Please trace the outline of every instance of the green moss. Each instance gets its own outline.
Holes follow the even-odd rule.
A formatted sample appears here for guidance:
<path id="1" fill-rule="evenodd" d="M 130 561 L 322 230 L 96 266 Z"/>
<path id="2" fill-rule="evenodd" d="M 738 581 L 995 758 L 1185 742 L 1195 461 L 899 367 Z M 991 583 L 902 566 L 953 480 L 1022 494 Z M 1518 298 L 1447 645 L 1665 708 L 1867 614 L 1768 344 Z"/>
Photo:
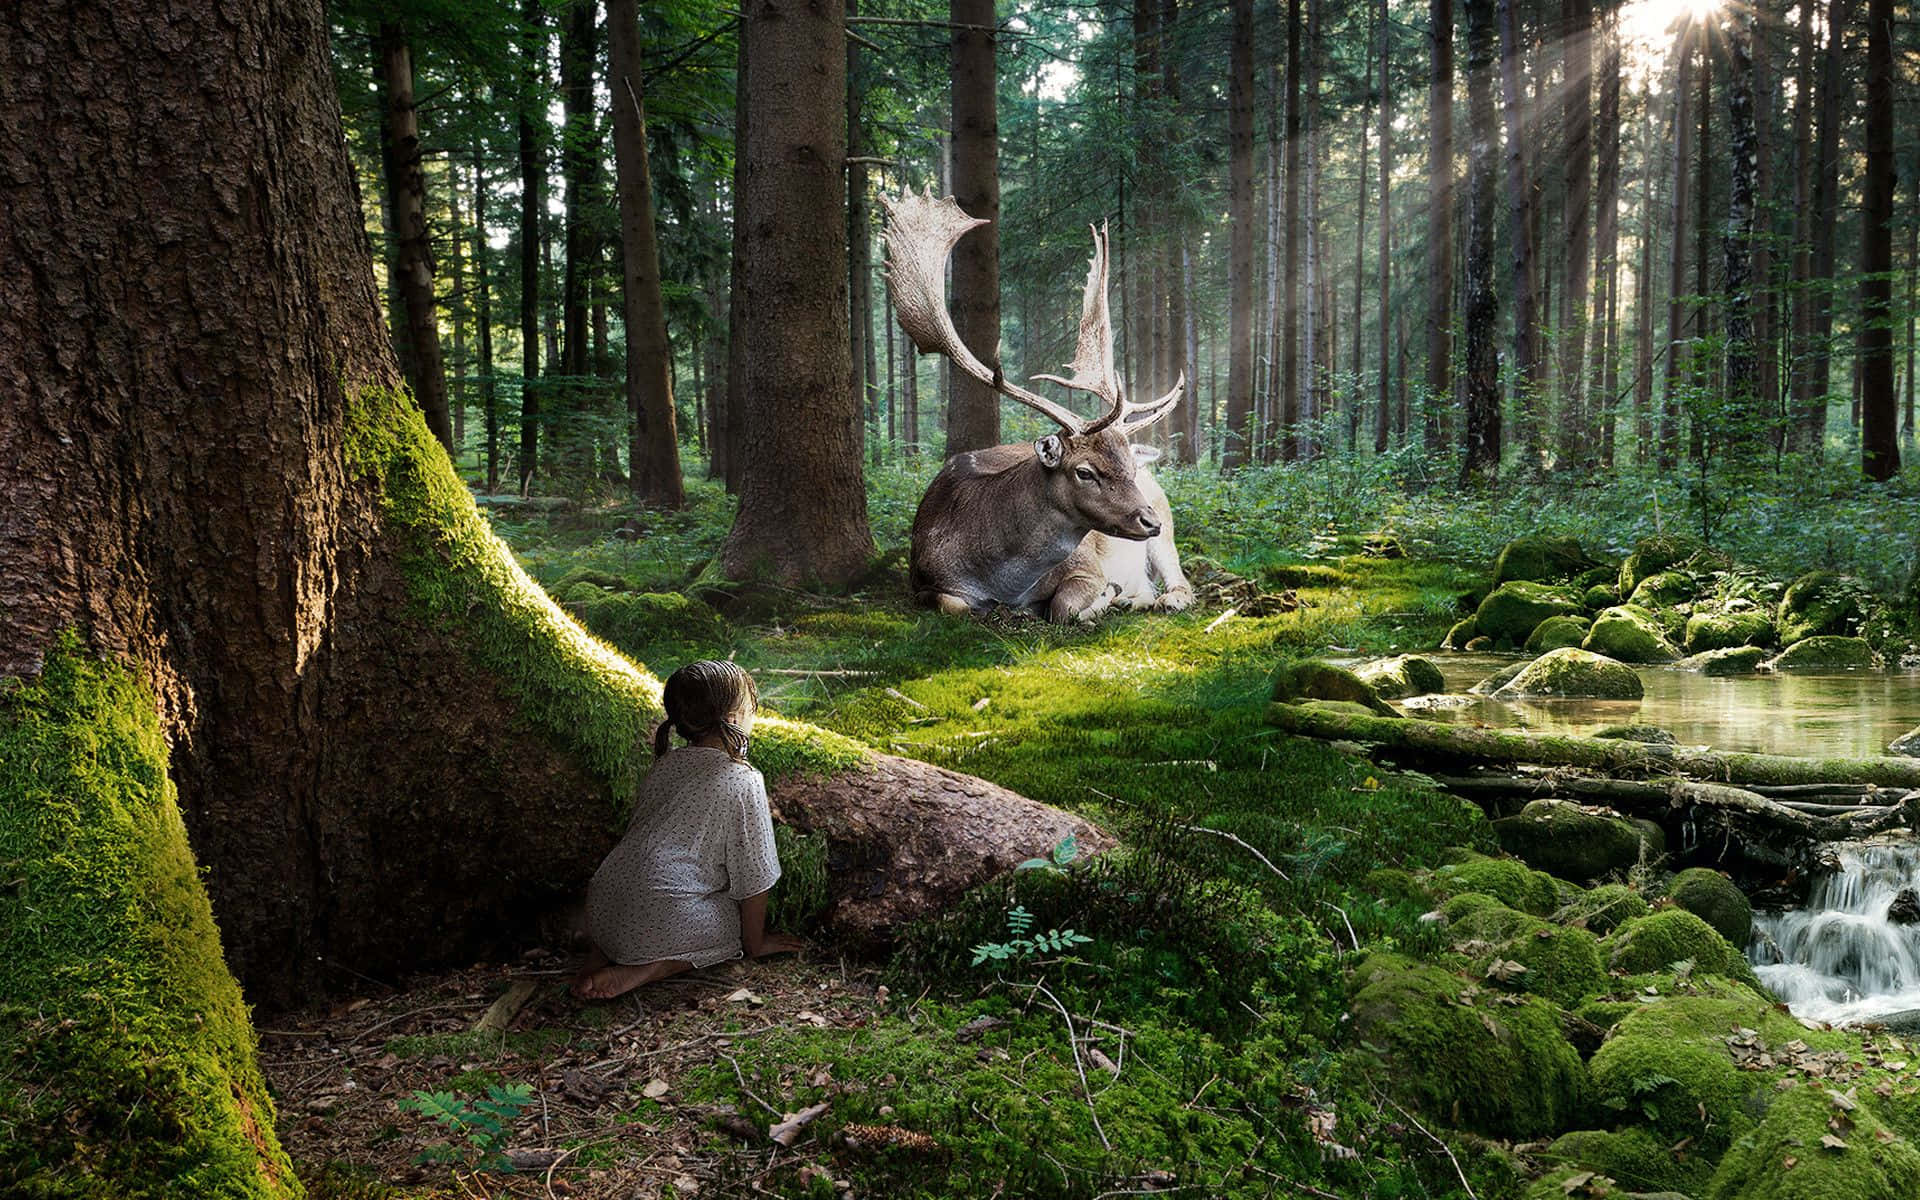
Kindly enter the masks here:
<path id="1" fill-rule="evenodd" d="M 1477 634 L 1519 646 L 1540 623 L 1550 617 L 1580 612 L 1581 604 L 1579 595 L 1567 589 L 1529 582 L 1510 582 L 1497 588 L 1482 601 L 1476 613 Z"/>
<path id="2" fill-rule="evenodd" d="M 1693 601 L 1696 591 L 1696 582 L 1690 574 L 1680 571 L 1663 571 L 1644 578 L 1630 593 L 1626 602 L 1650 610 L 1670 610 Z"/>
<path id="3" fill-rule="evenodd" d="M 1698 916 L 1735 947 L 1745 947 L 1752 929 L 1752 909 L 1747 897 L 1725 875 L 1707 868 L 1689 868 L 1678 873 L 1669 885 L 1668 898 L 1676 905 Z"/>
<path id="4" fill-rule="evenodd" d="M 1680 657 L 1655 614 L 1635 606 L 1623 605 L 1604 610 L 1597 617 L 1583 645 L 1584 649 L 1625 663 L 1664 663 L 1674 661 Z"/>
<path id="5" fill-rule="evenodd" d="M 1530 660 L 1521 660 L 1504 667 L 1471 686 L 1468 692 L 1478 695 L 1492 695 L 1522 673 L 1530 663 Z"/>
<path id="6" fill-rule="evenodd" d="M 483 1031 L 464 1031 L 430 1034 L 397 1036 L 386 1042 L 384 1050 L 402 1058 L 423 1058 L 443 1055 L 459 1062 L 478 1060 L 493 1061 L 508 1055 L 528 1056 L 536 1055 L 566 1044 L 573 1037 L 570 1031 L 556 1027 L 500 1033 Z"/>
<path id="7" fill-rule="evenodd" d="M 1424 908 L 1431 903 L 1432 893 L 1408 871 L 1397 868 L 1380 868 L 1367 873 L 1360 881 L 1360 890 L 1386 904 L 1398 904 Z"/>
<path id="8" fill-rule="evenodd" d="M 1787 588 L 1778 605 L 1775 618 L 1781 643 L 1786 646 L 1813 636 L 1847 636 L 1856 634 L 1865 617 L 1862 601 L 1865 589 L 1856 581 L 1829 571 L 1812 571 L 1800 576 Z"/>
<path id="9" fill-rule="evenodd" d="M 1669 1191 L 1693 1195 L 1708 1181 L 1713 1165 L 1708 1157 L 1685 1148 L 1677 1150 L 1645 1128 L 1631 1127 L 1618 1130 L 1581 1130 L 1563 1134 L 1538 1155 L 1544 1163 L 1598 1172 L 1613 1179 L 1620 1187 L 1639 1192 Z M 1552 1200 L 1564 1200 L 1567 1194 L 1563 1189 Z"/>
<path id="10" fill-rule="evenodd" d="M 1839 1110 L 1824 1087 L 1802 1085 L 1773 1093 L 1758 1127 L 1738 1140 L 1724 1156 L 1704 1193 L 1704 1200 L 1906 1200 L 1920 1193 L 1920 1152 L 1906 1139 L 1892 1133 L 1873 1110 L 1870 1100 L 1848 1111 Z M 1834 1131 L 1831 1123 L 1839 1123 L 1841 1147 L 1828 1146 L 1822 1139 Z"/>
<path id="11" fill-rule="evenodd" d="M 1651 910 L 1644 898 L 1626 884 L 1600 884 L 1585 892 L 1553 914 L 1553 919 L 1560 923 L 1581 926 L 1604 937 L 1625 922 L 1648 914 Z"/>
<path id="12" fill-rule="evenodd" d="M 1678 567 L 1696 571 L 1711 571 L 1725 568 L 1732 561 L 1724 554 L 1707 548 L 1691 538 L 1668 534 L 1643 539 L 1621 564 L 1618 579 L 1621 596 L 1631 596 L 1640 583 L 1650 576 Z"/>
<path id="13" fill-rule="evenodd" d="M 1623 662 L 1592 651 L 1568 647 L 1549 651 L 1531 662 L 1493 693 L 1496 698 L 1504 699 L 1534 696 L 1624 700 L 1639 700 L 1645 690 L 1637 673 Z"/>
<path id="14" fill-rule="evenodd" d="M 1397 715 L 1393 709 L 1378 697 L 1373 688 L 1353 671 L 1316 659 L 1284 662 L 1273 672 L 1271 694 L 1274 700 L 1284 702 L 1312 699 L 1358 703 L 1381 715 Z"/>
<path id="15" fill-rule="evenodd" d="M 1449 897 L 1438 910 L 1449 927 L 1460 925 L 1476 915 L 1491 911 L 1515 912 L 1495 897 L 1482 892 L 1464 892 Z"/>
<path id="16" fill-rule="evenodd" d="M 1742 953 L 1709 925 L 1686 909 L 1668 908 L 1622 923 L 1608 939 L 1609 968 L 1633 974 L 1663 970 L 1676 962 L 1692 962 L 1697 971 L 1758 984 Z"/>
<path id="17" fill-rule="evenodd" d="M 1586 553 L 1576 538 L 1536 534 L 1513 539 L 1502 548 L 1495 564 L 1493 579 L 1495 585 L 1510 581 L 1559 582 L 1581 575 L 1598 565 Z"/>
<path id="18" fill-rule="evenodd" d="M 1432 877 L 1436 889 L 1448 895 L 1470 892 L 1479 892 L 1496 898 L 1508 907 L 1542 917 L 1555 909 L 1557 897 L 1551 878 L 1542 872 L 1530 869 L 1521 861 L 1510 859 L 1482 859 L 1439 868 Z"/>
<path id="19" fill-rule="evenodd" d="M 649 656 L 692 657 L 722 653 L 731 639 L 730 630 L 720 615 L 702 601 L 677 593 L 604 592 L 590 584 L 580 584 L 567 595 L 567 607 L 592 631 L 639 661 Z"/>
<path id="20" fill-rule="evenodd" d="M 1754 610 L 1736 612 L 1696 613 L 1689 617 L 1685 628 L 1684 645 L 1688 655 L 1743 646 L 1766 646 L 1772 644 L 1776 636 L 1773 621 L 1766 613 Z"/>
<path id="21" fill-rule="evenodd" d="M 1876 669 L 1884 664 L 1864 639 L 1849 637 L 1815 635 L 1796 641 L 1766 664 L 1773 670 L 1827 670 Z"/>
<path id="22" fill-rule="evenodd" d="M 1524 649 L 1529 653 L 1538 654 L 1566 647 L 1579 647 L 1591 626 L 1591 622 L 1583 616 L 1563 615 L 1548 618 L 1540 623 L 1527 638 Z"/>
<path id="23" fill-rule="evenodd" d="M 775 841 L 782 872 L 768 899 L 768 924 L 771 929 L 805 936 L 815 931 L 830 902 L 826 839 L 818 835 L 797 833 L 784 824 L 775 827 Z"/>
<path id="24" fill-rule="evenodd" d="M 296 1196 L 302 1191 L 274 1135 L 274 1111 L 257 1066 L 254 1038 L 238 988 L 223 961 L 219 939 L 178 809 L 152 694 L 123 670 L 94 662 L 71 635 L 52 649 L 39 680 L 0 694 L 0 856 L 8 881 L 0 893 L 0 1074 L 0 1193 L 25 1196 L 246 1198 Z"/>
<path id="25" fill-rule="evenodd" d="M 1356 1061 L 1374 1082 L 1442 1123 L 1503 1137 L 1536 1137 L 1561 1127 L 1588 1106 L 1591 1093 L 1578 1055 L 1561 1034 L 1555 1008 L 1538 998 L 1503 996 L 1476 988 L 1449 972 L 1374 954 L 1357 975 L 1350 1030 Z"/>
<path id="26" fill-rule="evenodd" d="M 1676 665 L 1682 669 L 1697 671 L 1708 676 L 1729 676 L 1750 674 L 1756 671 L 1769 656 L 1769 651 L 1759 646 L 1742 646 L 1706 651 L 1686 657 Z"/>
<path id="27" fill-rule="evenodd" d="M 1679 741 L 1671 732 L 1658 726 L 1635 723 L 1631 724 L 1607 726 L 1596 730 L 1590 735 L 1595 739 L 1629 741 L 1650 745 L 1677 746 Z"/>
<path id="28" fill-rule="evenodd" d="M 584 566 L 571 568 L 547 588 L 550 594 L 565 601 L 576 585 L 584 584 L 596 589 L 609 592 L 629 592 L 640 590 L 625 576 L 606 570 Z"/>
<path id="29" fill-rule="evenodd" d="M 1588 613 L 1595 613 L 1618 604 L 1622 601 L 1618 589 L 1611 584 L 1596 584 L 1583 592 L 1582 607 Z"/>
<path id="30" fill-rule="evenodd" d="M 1470 616 L 1452 625 L 1440 644 L 1442 649 L 1463 650 L 1478 636 L 1477 618 Z"/>
<path id="31" fill-rule="evenodd" d="M 1383 699 L 1398 699 L 1444 692 L 1446 688 L 1446 681 L 1440 669 L 1429 659 L 1416 655 L 1401 655 L 1390 658 L 1366 663 L 1354 669 L 1354 675 L 1374 689 L 1376 695 Z"/>
<path id="32" fill-rule="evenodd" d="M 1496 960 L 1517 962 L 1526 970 L 1511 976 L 1506 985 L 1546 998 L 1561 1006 L 1571 1006 L 1606 989 L 1607 976 L 1596 937 L 1585 930 L 1552 925 L 1538 918 L 1509 909 L 1482 908 L 1450 924 L 1459 950 L 1459 940 L 1486 942 L 1488 947 L 1473 954 L 1475 970 L 1483 972 Z"/>
<path id="33" fill-rule="evenodd" d="M 1663 846 L 1648 844 L 1648 834 L 1622 817 L 1564 801 L 1545 799 L 1529 802 L 1518 815 L 1493 821 L 1493 830 L 1505 849 L 1534 867 L 1564 879 L 1589 880 L 1632 867 L 1644 858 L 1657 858 Z"/>

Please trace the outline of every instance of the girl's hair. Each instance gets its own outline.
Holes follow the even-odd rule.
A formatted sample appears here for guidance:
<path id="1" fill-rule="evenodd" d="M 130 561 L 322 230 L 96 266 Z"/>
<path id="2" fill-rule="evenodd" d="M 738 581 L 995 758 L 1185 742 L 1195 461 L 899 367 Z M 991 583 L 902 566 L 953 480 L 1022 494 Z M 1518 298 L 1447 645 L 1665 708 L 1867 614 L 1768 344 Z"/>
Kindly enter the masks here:
<path id="1" fill-rule="evenodd" d="M 676 732 L 689 743 L 715 733 L 720 734 L 731 757 L 743 762 L 749 735 L 735 720 L 743 714 L 751 715 L 757 705 L 757 689 L 749 673 L 731 661 L 703 660 L 684 665 L 667 679 L 663 696 L 666 718 L 656 729 L 652 746 L 657 757 L 665 754 L 670 746 L 670 732 Z"/>

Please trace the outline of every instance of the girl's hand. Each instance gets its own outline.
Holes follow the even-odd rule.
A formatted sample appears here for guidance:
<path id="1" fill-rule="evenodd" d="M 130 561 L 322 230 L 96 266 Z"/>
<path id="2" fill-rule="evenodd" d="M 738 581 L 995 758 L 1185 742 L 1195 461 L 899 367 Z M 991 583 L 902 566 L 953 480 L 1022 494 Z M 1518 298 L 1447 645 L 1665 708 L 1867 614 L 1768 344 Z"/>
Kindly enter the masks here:
<path id="1" fill-rule="evenodd" d="M 797 952 L 804 948 L 806 944 L 802 939 L 788 935 L 772 934 L 765 937 L 757 947 L 747 947 L 747 956 L 751 958 L 761 958 L 777 954 Z"/>

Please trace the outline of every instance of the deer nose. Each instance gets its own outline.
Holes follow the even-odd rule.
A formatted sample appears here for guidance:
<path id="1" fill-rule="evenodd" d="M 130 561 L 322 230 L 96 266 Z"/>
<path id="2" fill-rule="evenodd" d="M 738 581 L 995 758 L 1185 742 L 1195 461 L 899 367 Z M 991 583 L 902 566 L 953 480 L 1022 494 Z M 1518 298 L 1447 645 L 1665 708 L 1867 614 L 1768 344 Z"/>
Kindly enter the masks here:
<path id="1" fill-rule="evenodd" d="M 1161 525 L 1154 517 L 1150 509 L 1142 509 L 1135 514 L 1135 521 L 1145 538 L 1152 538 L 1157 536 L 1161 530 Z"/>

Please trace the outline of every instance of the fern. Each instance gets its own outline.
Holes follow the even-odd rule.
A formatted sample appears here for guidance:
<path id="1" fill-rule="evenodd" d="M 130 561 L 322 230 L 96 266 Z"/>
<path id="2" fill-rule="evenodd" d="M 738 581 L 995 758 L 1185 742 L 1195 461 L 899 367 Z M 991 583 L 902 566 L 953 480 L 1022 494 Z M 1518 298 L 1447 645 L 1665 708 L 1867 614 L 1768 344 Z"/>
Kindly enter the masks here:
<path id="1" fill-rule="evenodd" d="M 974 956 L 971 965 L 978 966 L 988 962 L 1001 963 L 1025 959 L 1039 953 L 1057 954 L 1071 951 L 1073 947 L 1089 943 L 1094 939 L 1073 929 L 1057 930 L 1051 929 L 1029 936 L 1035 917 L 1021 905 L 1017 905 L 1006 913 L 1009 937 L 1005 942 L 981 944 L 973 948 Z"/>
<path id="2" fill-rule="evenodd" d="M 473 1149 L 466 1152 L 442 1142 L 423 1148 L 417 1160 L 424 1163 L 465 1163 L 479 1169 L 511 1172 L 514 1166 L 501 1150 L 510 1126 L 532 1099 L 532 1088 L 523 1082 L 507 1086 L 491 1084 L 483 1095 L 467 1101 L 451 1092 L 417 1091 L 397 1102 L 399 1108 L 429 1117 L 457 1138 L 463 1138 Z"/>

